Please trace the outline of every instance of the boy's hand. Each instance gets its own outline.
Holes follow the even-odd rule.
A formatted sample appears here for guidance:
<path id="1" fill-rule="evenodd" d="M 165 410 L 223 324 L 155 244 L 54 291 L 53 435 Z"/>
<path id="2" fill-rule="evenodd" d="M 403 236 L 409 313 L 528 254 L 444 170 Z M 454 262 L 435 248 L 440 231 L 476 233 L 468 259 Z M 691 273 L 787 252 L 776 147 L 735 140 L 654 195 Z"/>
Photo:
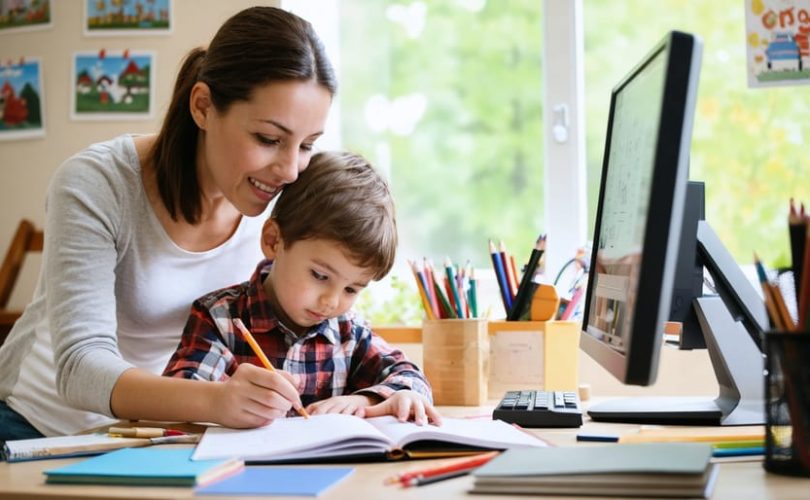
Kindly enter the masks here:
<path id="1" fill-rule="evenodd" d="M 252 428 L 269 424 L 276 418 L 284 417 L 294 404 L 300 405 L 300 396 L 296 388 L 296 379 L 294 375 L 282 370 L 271 371 L 248 363 L 243 363 L 238 366 L 232 377 L 223 383 L 212 384 L 216 389 L 212 404 L 215 409 L 215 422 L 228 427 L 237 428 Z"/>
<path id="2" fill-rule="evenodd" d="M 377 398 L 372 399 L 372 396 L 360 395 L 348 395 L 344 396 L 336 396 L 310 404 L 306 409 L 310 415 L 333 413 L 337 413 L 353 415 L 363 417 L 363 410 L 368 407 L 378 402 Z"/>
<path id="3" fill-rule="evenodd" d="M 441 425 L 441 415 L 425 396 L 410 390 L 399 390 L 386 400 L 375 405 L 365 408 L 364 415 L 366 418 L 387 415 L 392 415 L 402 422 L 412 419 L 418 425 L 423 425 L 429 421 L 435 425 Z"/>

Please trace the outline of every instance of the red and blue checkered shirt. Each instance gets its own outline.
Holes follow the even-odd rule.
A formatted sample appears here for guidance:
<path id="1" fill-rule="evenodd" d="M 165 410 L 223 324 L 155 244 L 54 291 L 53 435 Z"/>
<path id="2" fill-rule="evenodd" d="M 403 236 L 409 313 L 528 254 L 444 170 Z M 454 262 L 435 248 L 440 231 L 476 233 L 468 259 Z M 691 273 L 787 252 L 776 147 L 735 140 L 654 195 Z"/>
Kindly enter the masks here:
<path id="1" fill-rule="evenodd" d="M 335 396 L 363 393 L 375 394 L 384 399 L 398 390 L 410 389 L 432 399 L 430 386 L 418 367 L 407 360 L 402 352 L 394 348 L 351 315 L 329 319 L 313 327 L 304 335 L 298 336 L 283 325 L 275 314 L 262 285 L 273 263 L 266 260 L 260 263 L 249 281 L 210 293 L 195 301 L 177 349 L 163 372 L 167 376 L 214 381 L 227 381 L 241 362 L 263 366 L 232 322 L 239 317 L 252 334 L 274 367 L 296 374 L 299 379 L 299 390 L 303 406 Z"/>

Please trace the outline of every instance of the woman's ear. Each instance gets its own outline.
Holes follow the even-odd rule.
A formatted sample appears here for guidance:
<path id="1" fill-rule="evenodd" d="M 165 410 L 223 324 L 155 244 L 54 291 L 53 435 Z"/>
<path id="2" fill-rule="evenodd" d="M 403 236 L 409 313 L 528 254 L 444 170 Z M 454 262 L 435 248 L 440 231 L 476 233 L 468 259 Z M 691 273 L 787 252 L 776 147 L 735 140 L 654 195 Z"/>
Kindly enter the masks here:
<path id="1" fill-rule="evenodd" d="M 268 218 L 264 224 L 262 229 L 261 240 L 261 248 L 263 253 L 267 259 L 274 260 L 279 250 L 283 244 L 280 229 L 276 220 L 272 218 Z"/>
<path id="2" fill-rule="evenodd" d="M 191 114 L 194 121 L 201 130 L 206 130 L 207 124 L 207 119 L 213 108 L 210 89 L 206 83 L 197 81 L 192 88 L 189 99 L 189 105 Z"/>

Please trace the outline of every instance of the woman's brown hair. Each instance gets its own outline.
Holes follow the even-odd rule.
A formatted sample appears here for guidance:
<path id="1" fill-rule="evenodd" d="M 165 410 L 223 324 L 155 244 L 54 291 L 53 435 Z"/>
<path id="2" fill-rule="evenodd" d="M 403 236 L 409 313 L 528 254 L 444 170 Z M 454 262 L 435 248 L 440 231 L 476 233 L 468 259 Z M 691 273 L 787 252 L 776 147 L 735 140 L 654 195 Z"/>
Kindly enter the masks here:
<path id="1" fill-rule="evenodd" d="M 196 168 L 196 154 L 199 130 L 191 115 L 189 104 L 191 90 L 196 82 L 205 82 L 210 89 L 212 102 L 218 113 L 225 113 L 234 102 L 250 100 L 251 93 L 256 87 L 275 81 L 316 81 L 334 95 L 337 88 L 335 74 L 320 40 L 308 22 L 289 12 L 274 7 L 252 7 L 235 14 L 222 25 L 207 48 L 194 48 L 186 57 L 178 74 L 170 104 L 160 132 L 150 152 L 149 159 L 155 168 L 160 197 L 172 218 L 177 221 L 180 216 L 193 225 L 201 215 L 201 195 Z"/>

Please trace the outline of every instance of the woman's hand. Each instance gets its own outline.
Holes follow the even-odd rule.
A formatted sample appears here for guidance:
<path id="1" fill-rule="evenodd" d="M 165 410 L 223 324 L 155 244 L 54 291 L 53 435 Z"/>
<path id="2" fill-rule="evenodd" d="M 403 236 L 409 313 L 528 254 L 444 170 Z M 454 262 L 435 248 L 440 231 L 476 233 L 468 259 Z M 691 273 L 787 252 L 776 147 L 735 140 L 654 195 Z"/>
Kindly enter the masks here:
<path id="1" fill-rule="evenodd" d="M 272 371 L 247 363 L 239 365 L 231 378 L 225 382 L 215 383 L 216 387 L 212 401 L 216 423 L 233 428 L 252 428 L 269 424 L 276 418 L 284 417 L 293 406 L 301 408 L 300 396 L 296 388 L 297 381 L 295 376 L 283 370 Z"/>
<path id="2" fill-rule="evenodd" d="M 410 390 L 400 390 L 384 401 L 364 409 L 364 414 L 365 418 L 386 415 L 394 415 L 399 421 L 404 422 L 412 419 L 418 425 L 423 425 L 429 421 L 435 425 L 441 425 L 441 415 L 425 396 Z"/>

